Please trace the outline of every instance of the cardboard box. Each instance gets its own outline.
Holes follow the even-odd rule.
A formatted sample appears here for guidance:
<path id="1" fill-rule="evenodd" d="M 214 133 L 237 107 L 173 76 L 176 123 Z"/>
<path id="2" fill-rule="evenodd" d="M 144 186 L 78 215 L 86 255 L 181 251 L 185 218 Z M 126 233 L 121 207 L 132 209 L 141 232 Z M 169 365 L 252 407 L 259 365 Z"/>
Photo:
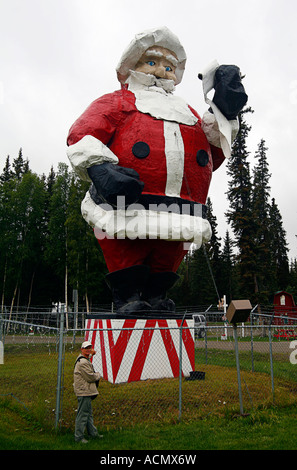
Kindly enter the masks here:
<path id="1" fill-rule="evenodd" d="M 249 300 L 233 300 L 230 304 L 227 310 L 226 316 L 229 323 L 236 323 L 248 321 L 247 320 L 252 310 L 252 306 Z"/>

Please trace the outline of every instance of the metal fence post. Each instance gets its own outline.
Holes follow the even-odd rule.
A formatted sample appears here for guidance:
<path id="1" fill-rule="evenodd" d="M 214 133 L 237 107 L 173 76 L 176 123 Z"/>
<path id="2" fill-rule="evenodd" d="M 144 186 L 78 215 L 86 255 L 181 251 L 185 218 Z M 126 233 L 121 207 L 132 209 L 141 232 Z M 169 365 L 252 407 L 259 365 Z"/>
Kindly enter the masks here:
<path id="1" fill-rule="evenodd" d="M 205 311 L 205 317 L 206 321 L 205 322 L 205 338 L 204 336 L 205 342 L 205 364 L 209 363 L 208 362 L 208 352 L 207 335 L 207 314 L 210 309 L 211 309 L 212 305 L 212 303 Z"/>
<path id="2" fill-rule="evenodd" d="M 270 367 L 271 377 L 272 395 L 272 399 L 274 402 L 274 378 L 273 363 L 273 359 L 272 344 L 271 327 L 271 322 L 269 326 L 269 332 L 268 330 L 269 336 L 269 342 L 270 360 Z"/>
<path id="3" fill-rule="evenodd" d="M 254 372 L 254 349 L 253 332 L 253 314 L 252 312 L 250 316 L 251 326 L 251 354 L 252 368 L 252 372 Z"/>
<path id="4" fill-rule="evenodd" d="M 254 312 L 258 305 L 258 303 L 252 310 L 250 315 L 251 327 L 251 352 L 252 368 L 252 372 L 254 372 L 254 349 L 253 332 L 253 326 L 254 326 L 253 322 L 253 318 Z"/>
<path id="5" fill-rule="evenodd" d="M 242 393 L 241 384 L 240 369 L 239 358 L 238 343 L 237 326 L 235 322 L 233 325 L 234 338 L 235 342 L 235 351 L 236 361 L 237 373 L 238 387 L 239 395 L 240 411 L 241 416 L 243 413 Z"/>
<path id="6" fill-rule="evenodd" d="M 3 339 L 3 326 L 4 324 L 2 315 L 0 312 L 0 341 L 4 340 Z"/>
<path id="7" fill-rule="evenodd" d="M 57 383 L 56 394 L 56 400 L 55 423 L 55 427 L 57 430 L 59 424 L 61 408 L 61 394 L 62 374 L 63 352 L 63 346 L 64 324 L 64 305 L 61 306 L 60 317 L 59 342 L 58 357 Z"/>
<path id="8" fill-rule="evenodd" d="M 76 332 L 78 328 L 78 290 L 74 288 L 73 293 L 74 310 L 73 315 L 73 343 L 75 346 Z"/>
<path id="9" fill-rule="evenodd" d="M 179 354 L 179 420 L 181 420 L 182 408 L 182 339 L 183 325 L 185 317 L 185 315 L 184 314 L 180 327 L 180 335 Z"/>
<path id="10" fill-rule="evenodd" d="M 3 326 L 4 324 L 1 312 L 0 315 L 0 364 L 4 364 L 4 349 L 3 332 Z"/>

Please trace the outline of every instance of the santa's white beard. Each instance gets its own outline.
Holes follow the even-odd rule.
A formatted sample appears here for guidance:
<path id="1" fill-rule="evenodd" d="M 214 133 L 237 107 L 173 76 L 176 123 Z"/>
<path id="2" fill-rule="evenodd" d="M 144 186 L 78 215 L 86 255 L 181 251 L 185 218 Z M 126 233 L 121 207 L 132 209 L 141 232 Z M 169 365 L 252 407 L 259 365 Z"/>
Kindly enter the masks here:
<path id="1" fill-rule="evenodd" d="M 132 92 L 135 96 L 135 106 L 140 112 L 148 114 L 158 119 L 172 121 L 189 125 L 194 125 L 198 120 L 196 116 L 192 113 L 187 104 L 183 99 L 174 95 L 173 91 L 175 88 L 173 80 L 159 79 L 152 75 L 141 72 L 130 71 L 130 75 L 126 82 L 128 85 L 128 90 Z"/>
<path id="2" fill-rule="evenodd" d="M 175 90 L 175 84 L 173 80 L 158 78 L 151 74 L 146 74 L 141 72 L 130 70 L 130 75 L 125 83 L 131 84 L 135 88 L 138 83 L 141 87 L 145 86 L 149 88 L 156 87 L 158 92 L 158 88 L 163 90 L 167 93 L 173 93 Z"/>

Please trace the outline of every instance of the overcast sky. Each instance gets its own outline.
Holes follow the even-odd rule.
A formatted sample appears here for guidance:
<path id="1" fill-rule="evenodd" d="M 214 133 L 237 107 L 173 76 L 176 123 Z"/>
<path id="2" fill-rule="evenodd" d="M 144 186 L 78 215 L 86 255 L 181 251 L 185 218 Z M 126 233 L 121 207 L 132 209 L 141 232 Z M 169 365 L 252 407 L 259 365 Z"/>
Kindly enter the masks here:
<path id="1" fill-rule="evenodd" d="M 202 87 L 197 75 L 215 58 L 220 63 L 236 64 L 246 76 L 244 83 L 254 114 L 247 119 L 252 128 L 248 140 L 251 168 L 254 164 L 254 155 L 262 138 L 266 141 L 271 177 L 271 196 L 275 198 L 281 212 L 290 250 L 289 257 L 297 257 L 297 214 L 296 179 L 297 157 L 296 140 L 297 84 L 296 33 L 297 0 L 213 0 L 209 1 L 191 0 L 124 0 L 0 0 L 0 172 L 3 168 L 8 154 L 13 160 L 22 146 L 24 157 L 29 159 L 31 169 L 38 174 L 48 174 L 52 165 L 56 170 L 58 162 L 68 163 L 65 151 L 67 134 L 70 126 L 92 101 L 102 95 L 119 88 L 115 68 L 123 51 L 135 34 L 149 28 L 165 25 L 177 35 L 185 48 L 188 58 L 183 81 L 176 89 L 176 95 L 181 96 L 202 115 L 207 108 L 203 98 Z M 209 193 L 219 225 L 219 234 L 224 238 L 227 227 L 224 213 L 228 205 L 226 194 L 228 181 L 225 164 L 214 174 Z"/>

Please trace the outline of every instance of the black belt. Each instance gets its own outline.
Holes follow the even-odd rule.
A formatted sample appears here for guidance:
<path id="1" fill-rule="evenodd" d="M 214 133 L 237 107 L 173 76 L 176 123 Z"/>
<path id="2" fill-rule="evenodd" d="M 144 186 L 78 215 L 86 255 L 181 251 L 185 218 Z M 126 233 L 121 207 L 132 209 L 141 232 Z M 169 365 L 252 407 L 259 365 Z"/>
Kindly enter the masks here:
<path id="1" fill-rule="evenodd" d="M 207 206 L 196 202 L 177 197 L 164 196 L 147 194 L 142 194 L 136 203 L 129 205 L 129 209 L 139 209 L 152 210 L 158 212 L 169 212 L 201 217 L 205 219 L 207 216 Z M 105 210 L 113 210 L 117 208 L 124 209 L 124 207 L 119 206 L 114 207 L 102 199 L 98 194 L 94 185 L 92 184 L 89 190 L 92 200 L 99 205 Z"/>

